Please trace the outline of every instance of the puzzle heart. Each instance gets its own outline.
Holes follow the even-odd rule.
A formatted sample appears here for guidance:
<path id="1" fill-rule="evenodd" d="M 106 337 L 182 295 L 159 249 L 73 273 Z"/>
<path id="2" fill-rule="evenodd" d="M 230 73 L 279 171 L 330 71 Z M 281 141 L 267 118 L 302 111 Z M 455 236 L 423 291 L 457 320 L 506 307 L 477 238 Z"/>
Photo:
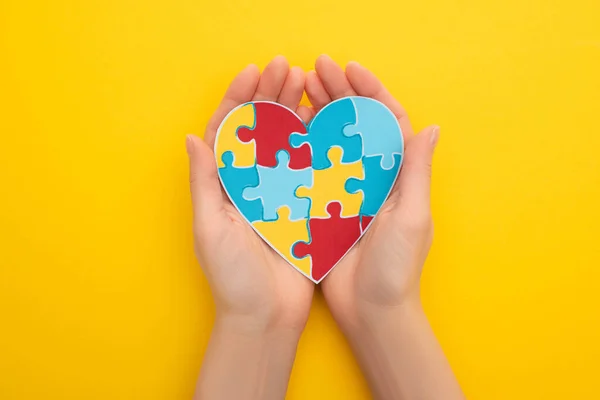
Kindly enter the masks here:
<path id="1" fill-rule="evenodd" d="M 215 150 L 221 182 L 233 204 L 263 239 L 295 268 L 316 283 L 322 280 L 362 236 L 386 199 L 397 177 L 402 160 L 403 140 L 397 119 L 383 104 L 372 99 L 354 96 L 336 100 L 322 109 L 307 127 L 293 111 L 277 103 L 260 101 L 243 104 L 230 112 L 219 127 L 215 145 Z"/>

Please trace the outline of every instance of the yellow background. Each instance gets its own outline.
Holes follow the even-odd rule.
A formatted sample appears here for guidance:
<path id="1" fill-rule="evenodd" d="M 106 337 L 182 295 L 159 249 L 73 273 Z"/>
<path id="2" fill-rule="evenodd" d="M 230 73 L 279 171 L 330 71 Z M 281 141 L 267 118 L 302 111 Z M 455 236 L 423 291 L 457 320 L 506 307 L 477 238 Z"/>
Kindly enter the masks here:
<path id="1" fill-rule="evenodd" d="M 433 208 L 437 235 L 422 281 L 425 309 L 469 399 L 588 399 L 600 397 L 600 242 L 600 2 L 593 0 L 320 1 L 183 0 L 165 1 L 100 0 L 0 1 L 0 399 L 189 399 L 215 314 L 209 288 L 193 257 L 184 137 L 189 132 L 200 133 L 232 76 L 250 61 L 263 67 L 272 56 L 282 54 L 308 71 L 318 54 L 327 53 L 341 63 L 355 59 L 373 70 L 408 109 L 416 129 L 436 122 L 443 130 L 434 166 Z M 299 350 L 290 384 L 289 399 L 367 399 L 366 383 L 318 293 Z"/>

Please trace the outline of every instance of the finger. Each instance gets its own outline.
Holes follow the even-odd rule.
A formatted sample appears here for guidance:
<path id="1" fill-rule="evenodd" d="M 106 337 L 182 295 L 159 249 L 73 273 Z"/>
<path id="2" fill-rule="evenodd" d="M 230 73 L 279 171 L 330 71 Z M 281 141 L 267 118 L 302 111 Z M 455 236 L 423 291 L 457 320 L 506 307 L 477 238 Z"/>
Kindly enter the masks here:
<path id="1" fill-rule="evenodd" d="M 301 100 L 303 94 L 305 82 L 305 73 L 299 66 L 291 68 L 283 85 L 281 92 L 277 101 L 281 104 L 293 110 L 297 108 Z"/>
<path id="2" fill-rule="evenodd" d="M 372 98 L 379 101 L 388 107 L 394 114 L 398 120 L 405 138 L 411 137 L 414 133 L 405 110 L 401 105 L 374 74 L 366 68 L 356 62 L 350 62 L 346 67 L 346 75 L 350 83 L 358 95 Z"/>
<path id="3" fill-rule="evenodd" d="M 425 129 L 417 135 L 410 138 L 407 143 L 404 160 L 398 180 L 396 190 L 398 195 L 401 200 L 398 203 L 410 210 L 418 210 L 423 209 L 428 211 L 430 206 L 430 194 L 432 163 L 433 155 L 439 136 L 439 127 L 433 126 Z"/>
<path id="4" fill-rule="evenodd" d="M 317 60 L 315 66 L 316 71 L 326 90 L 333 100 L 348 96 L 353 96 L 357 94 L 348 80 L 348 79 L 342 68 L 327 55 L 321 55 Z"/>
<path id="5" fill-rule="evenodd" d="M 319 77 L 315 71 L 309 71 L 306 76 L 305 90 L 308 98 L 310 102 L 316 110 L 319 110 L 331 102 L 331 98 L 322 83 Z"/>
<path id="6" fill-rule="evenodd" d="M 301 105 L 297 108 L 296 112 L 303 120 L 307 125 L 314 117 L 315 113 L 315 112 L 314 108 Z"/>
<path id="7" fill-rule="evenodd" d="M 221 189 L 218 174 L 217 165 L 213 153 L 208 144 L 199 138 L 193 135 L 186 136 L 186 147 L 189 159 L 189 171 L 190 185 L 194 214 L 196 218 L 202 219 L 216 214 L 222 210 L 224 202 L 223 193 Z"/>
<path id="8" fill-rule="evenodd" d="M 213 148 L 215 138 L 219 125 L 225 117 L 231 110 L 239 105 L 251 100 L 255 93 L 259 81 L 260 75 L 259 69 L 256 65 L 250 64 L 233 79 L 216 111 L 208 122 L 205 134 L 204 139 L 209 147 Z"/>
<path id="9" fill-rule="evenodd" d="M 261 76 L 254 98 L 254 100 L 259 100 L 276 101 L 283 87 L 283 85 L 289 72 L 289 64 L 285 57 L 281 56 L 277 56 L 266 66 Z"/>

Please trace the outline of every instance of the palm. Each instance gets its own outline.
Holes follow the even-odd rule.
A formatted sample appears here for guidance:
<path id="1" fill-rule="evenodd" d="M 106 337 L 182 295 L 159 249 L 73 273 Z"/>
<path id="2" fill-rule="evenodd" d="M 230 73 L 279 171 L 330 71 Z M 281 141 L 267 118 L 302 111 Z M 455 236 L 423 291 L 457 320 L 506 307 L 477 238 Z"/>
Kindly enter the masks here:
<path id="1" fill-rule="evenodd" d="M 373 305 L 389 307 L 398 305 L 404 301 L 407 296 L 412 295 L 409 291 L 418 280 L 423 259 L 416 249 L 429 248 L 430 234 L 424 230 L 418 231 L 412 227 L 417 225 L 411 221 L 411 217 L 401 207 L 397 208 L 393 200 L 385 204 L 363 237 L 355 247 L 326 278 L 323 283 L 323 291 L 335 317 L 349 317 L 344 313 L 353 312 L 358 308 Z"/>
<path id="2" fill-rule="evenodd" d="M 211 171 L 200 197 L 212 198 L 208 205 L 197 204 L 194 208 L 203 209 L 195 223 L 197 252 L 210 283 L 218 307 L 223 307 L 235 313 L 263 317 L 271 321 L 274 316 L 281 316 L 286 325 L 303 325 L 307 318 L 314 287 L 312 283 L 298 273 L 257 235 L 227 198 L 218 183 L 217 171 L 212 150 L 218 127 L 229 111 L 239 105 L 252 100 L 264 100 L 275 101 L 293 109 L 297 108 L 304 89 L 304 72 L 298 68 L 290 69 L 284 57 L 277 57 L 266 67 L 261 77 L 256 67 L 250 66 L 240 73 L 231 84 L 220 106 L 209 123 L 205 135 L 206 144 L 202 143 L 204 163 L 200 168 Z"/>
<path id="3" fill-rule="evenodd" d="M 228 200 L 223 207 L 225 219 L 223 223 L 219 225 L 222 230 L 221 234 L 222 240 L 212 248 L 220 248 L 214 255 L 220 259 L 221 272 L 223 276 L 223 282 L 227 285 L 225 298 L 231 299 L 237 303 L 230 306 L 249 311 L 254 310 L 286 316 L 293 316 L 308 312 L 314 286 L 302 276 L 292 269 L 290 265 L 258 236 Z"/>
<path id="4" fill-rule="evenodd" d="M 422 185 L 428 172 L 421 160 L 410 160 L 409 153 L 413 154 L 412 158 L 419 158 L 419 147 L 423 147 L 423 135 L 414 136 L 405 111 L 371 72 L 356 63 L 350 63 L 345 72 L 327 56 L 317 59 L 316 70 L 305 75 L 298 67 L 290 70 L 284 57 L 278 57 L 269 64 L 261 76 L 256 67 L 248 67 L 234 79 L 216 113 L 208 124 L 205 140 L 192 150 L 199 152 L 189 159 L 196 164 L 191 170 L 192 190 L 194 202 L 196 242 L 198 256 L 209 280 L 218 307 L 225 307 L 237 314 L 271 317 L 276 314 L 287 325 L 302 326 L 306 321 L 314 288 L 313 284 L 296 271 L 258 236 L 224 195 L 218 180 L 216 164 L 212 150 L 218 127 L 229 111 L 241 104 L 253 100 L 276 101 L 296 111 L 307 122 L 323 107 L 333 100 L 350 95 L 358 95 L 375 98 L 385 104 L 397 117 L 407 144 L 413 150 L 407 151 L 398 184 L 363 238 L 323 281 L 323 292 L 334 316 L 355 312 L 361 304 L 397 305 L 408 295 L 408 288 L 418 288 L 413 282 L 417 280 L 431 240 L 428 185 Z M 304 89 L 314 107 L 298 106 Z"/>
<path id="5" fill-rule="evenodd" d="M 410 284 L 419 278 L 420 268 L 428 250 L 432 232 L 429 217 L 428 203 L 417 204 L 407 196 L 401 195 L 399 187 L 411 185 L 410 178 L 401 171 L 399 182 L 364 236 L 322 283 L 323 291 L 327 302 L 336 319 L 347 317 L 363 304 L 380 304 L 392 306 L 402 302 L 404 297 L 409 295 L 408 288 L 418 287 Z M 375 98 L 385 104 L 397 117 L 408 145 L 413 138 L 413 132 L 405 111 L 370 71 L 356 63 L 349 63 L 345 72 L 332 60 L 325 55 L 317 59 L 316 70 L 307 76 L 306 92 L 316 111 L 332 101 L 345 96 L 356 95 Z"/>

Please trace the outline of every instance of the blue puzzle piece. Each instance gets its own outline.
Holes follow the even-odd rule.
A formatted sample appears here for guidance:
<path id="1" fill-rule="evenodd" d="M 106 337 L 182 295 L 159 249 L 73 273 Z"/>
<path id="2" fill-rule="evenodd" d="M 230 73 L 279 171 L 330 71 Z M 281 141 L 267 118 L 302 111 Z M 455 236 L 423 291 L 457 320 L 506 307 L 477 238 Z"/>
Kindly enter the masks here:
<path id="1" fill-rule="evenodd" d="M 386 199 L 388 194 L 391 190 L 398 173 L 399 166 L 401 165 L 401 155 L 393 154 L 394 162 L 392 169 L 384 169 L 381 167 L 382 155 L 371 157 L 363 157 L 362 161 L 364 173 L 364 180 L 353 178 L 348 179 L 345 184 L 345 189 L 350 193 L 355 193 L 359 190 L 363 192 L 363 200 L 360 211 L 361 215 L 375 216 Z"/>
<path id="2" fill-rule="evenodd" d="M 259 181 L 259 174 L 256 166 L 243 168 L 233 167 L 234 155 L 231 151 L 225 151 L 221 158 L 226 166 L 219 168 L 219 174 L 225 188 L 233 203 L 244 217 L 250 222 L 261 220 L 263 215 L 263 208 L 260 200 L 248 200 L 243 197 L 242 193 L 245 188 L 258 185 Z"/>
<path id="3" fill-rule="evenodd" d="M 278 161 L 277 166 L 273 168 L 257 166 L 258 174 L 260 179 L 254 187 L 248 187 L 244 190 L 243 195 L 244 199 L 249 200 L 261 199 L 263 207 L 263 220 L 277 220 L 277 211 L 280 207 L 286 205 L 291 209 L 290 220 L 297 220 L 309 217 L 310 200 L 306 198 L 299 198 L 295 196 L 295 190 L 300 186 L 312 186 L 313 180 L 313 172 L 312 168 L 308 168 L 300 170 L 293 170 L 288 167 L 290 156 L 288 152 L 284 150 L 279 150 L 276 155 Z"/>
<path id="4" fill-rule="evenodd" d="M 403 142 L 402 133 L 397 119 L 391 111 L 381 103 L 372 99 L 358 96 L 350 98 L 356 108 L 357 121 L 355 125 L 349 125 L 343 128 L 343 135 L 350 137 L 362 136 L 363 156 L 371 156 L 382 155 L 381 167 L 385 169 L 391 169 L 394 165 L 394 154 L 403 154 Z"/>
<path id="5" fill-rule="evenodd" d="M 308 134 L 294 133 L 290 136 L 290 144 L 294 147 L 299 147 L 305 143 L 309 143 L 312 151 L 313 160 L 312 165 L 315 170 L 322 170 L 331 167 L 331 163 L 327 156 L 328 150 L 333 146 L 340 146 L 343 150 L 343 154 L 342 163 L 349 163 L 358 161 L 362 156 L 362 144 L 360 136 L 348 137 L 343 134 L 344 126 L 356 124 L 356 113 L 354 105 L 349 97 L 327 104 L 308 125 Z"/>

